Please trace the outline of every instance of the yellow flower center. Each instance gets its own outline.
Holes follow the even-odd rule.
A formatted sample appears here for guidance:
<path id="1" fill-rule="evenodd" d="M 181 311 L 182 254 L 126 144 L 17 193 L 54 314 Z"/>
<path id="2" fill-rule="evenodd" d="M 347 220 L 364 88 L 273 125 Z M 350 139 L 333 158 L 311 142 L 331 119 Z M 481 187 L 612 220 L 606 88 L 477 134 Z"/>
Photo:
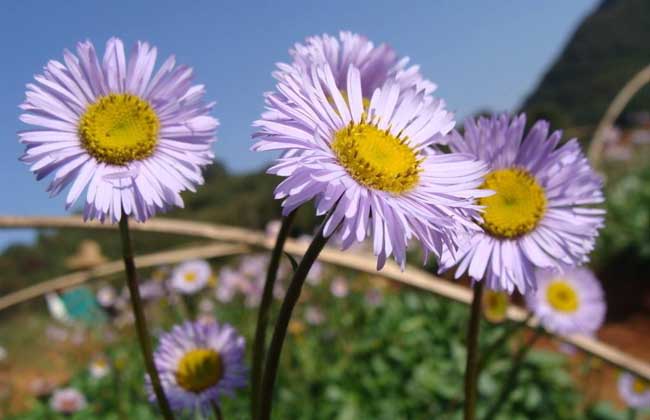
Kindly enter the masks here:
<path id="1" fill-rule="evenodd" d="M 552 308 L 560 312 L 571 313 L 575 312 L 579 307 L 580 304 L 579 297 L 572 285 L 566 281 L 559 279 L 561 280 L 555 280 L 547 287 L 546 296 L 548 302 Z"/>
<path id="2" fill-rule="evenodd" d="M 420 164 L 418 153 L 409 147 L 406 143 L 406 138 L 401 138 L 394 136 L 387 131 L 383 131 L 371 124 L 363 122 L 357 124 L 352 123 L 335 133 L 334 139 L 331 146 L 340 163 L 355 180 L 366 187 L 397 194 L 407 192 L 416 186 L 419 180 Z"/>
<path id="3" fill-rule="evenodd" d="M 632 388 L 634 393 L 639 394 L 643 394 L 650 390 L 650 382 L 647 381 L 640 378 L 636 378 L 633 383 Z"/>
<path id="4" fill-rule="evenodd" d="M 484 293 L 484 314 L 487 319 L 492 322 L 500 322 L 505 319 L 509 302 L 507 293 L 488 290 Z"/>
<path id="5" fill-rule="evenodd" d="M 136 160 L 143 160 L 152 154 L 156 146 L 160 124 L 159 120 L 154 110 L 148 102 L 134 95 L 126 93 L 110 94 L 101 98 L 94 103 L 88 106 L 79 123 L 79 131 L 82 144 L 89 154 L 101 162 L 122 166 Z"/>
<path id="6" fill-rule="evenodd" d="M 184 274 L 184 281 L 188 283 L 192 283 L 196 281 L 197 279 L 197 274 L 194 272 L 188 272 Z"/>
<path id="7" fill-rule="evenodd" d="M 495 191 L 494 195 L 481 198 L 477 202 L 485 207 L 483 229 L 493 236 L 505 238 L 513 238 L 521 236 L 534 230 L 544 214 L 547 202 L 544 190 L 537 182 L 533 176 L 523 169 L 515 168 L 495 170 L 487 175 L 482 188 Z"/>
<path id="8" fill-rule="evenodd" d="M 224 371 L 222 358 L 218 352 L 212 349 L 204 348 L 199 348 L 187 352 L 180 360 L 175 374 L 178 385 L 185 390 L 190 392 L 199 393 L 215 385 L 222 379 Z"/>

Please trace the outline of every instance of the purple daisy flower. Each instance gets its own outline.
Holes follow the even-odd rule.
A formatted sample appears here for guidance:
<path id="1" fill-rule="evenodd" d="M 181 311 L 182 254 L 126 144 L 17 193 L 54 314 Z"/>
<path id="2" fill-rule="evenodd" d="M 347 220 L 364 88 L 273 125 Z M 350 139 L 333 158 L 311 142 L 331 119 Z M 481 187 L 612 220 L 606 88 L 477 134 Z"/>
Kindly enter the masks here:
<path id="1" fill-rule="evenodd" d="M 202 101 L 205 92 L 204 85 L 192 85 L 192 68 L 176 65 L 173 55 L 154 73 L 157 51 L 147 43 L 138 42 L 129 58 L 125 53 L 122 41 L 112 37 L 107 43 L 104 57 L 100 60 L 92 43 L 88 41 L 77 44 L 77 55 L 65 50 L 63 63 L 53 60 L 46 65 L 42 74 L 35 76 L 36 82 L 27 85 L 26 100 L 20 107 L 26 112 L 19 117 L 24 123 L 39 127 L 19 132 L 19 139 L 27 147 L 21 159 L 39 179 L 55 174 L 47 190 L 53 196 L 70 187 L 65 202 L 67 208 L 71 207 L 85 191 L 84 219 L 120 221 L 122 211 L 140 222 L 172 206 L 184 206 L 179 192 L 186 190 L 195 191 L 195 186 L 203 183 L 201 168 L 211 163 L 213 158 L 211 147 L 219 121 L 208 115 L 213 105 Z"/>
<path id="2" fill-rule="evenodd" d="M 187 322 L 174 328 L 161 336 L 159 345 L 154 355 L 155 363 L 160 375 L 162 385 L 173 410 L 178 411 L 188 410 L 193 412 L 200 409 L 204 414 L 211 408 L 211 403 L 217 403 L 222 395 L 232 396 L 237 388 L 245 387 L 247 372 L 244 364 L 245 348 L 245 341 L 231 325 L 214 322 L 207 323 L 195 322 Z M 150 401 L 156 400 L 147 375 L 147 388 Z"/>
<path id="3" fill-rule="evenodd" d="M 617 385 L 618 385 L 618 390 L 621 397 L 629 407 L 643 409 L 650 408 L 650 382 L 634 375 L 628 372 L 622 372 L 619 377 Z"/>
<path id="4" fill-rule="evenodd" d="M 441 272 L 458 264 L 456 278 L 467 272 L 474 281 L 485 280 L 487 288 L 511 292 L 516 288 L 522 293 L 535 288 L 535 268 L 560 269 L 564 266 L 577 266 L 587 261 L 599 230 L 603 225 L 603 210 L 590 207 L 603 202 L 602 180 L 591 168 L 575 138 L 558 147 L 562 133 L 558 130 L 549 135 L 549 124 L 545 121 L 538 121 L 524 138 L 525 114 L 511 118 L 505 115 L 466 121 L 464 137 L 455 131 L 449 136 L 449 145 L 452 151 L 470 154 L 488 164 L 491 171 L 487 176 L 483 188 L 495 191 L 494 195 L 479 199 L 479 204 L 485 206 L 481 221 L 484 231 L 469 236 L 458 252 L 447 250 L 441 260 Z"/>
<path id="5" fill-rule="evenodd" d="M 526 302 L 528 307 L 539 319 L 544 328 L 551 332 L 561 334 L 577 334 L 592 335 L 600 328 L 604 321 L 606 310 L 606 305 L 603 292 L 600 283 L 590 270 L 583 268 L 571 268 L 560 272 L 556 270 L 537 270 L 537 291 L 530 291 L 526 296 Z"/>
<path id="6" fill-rule="evenodd" d="M 341 31 L 338 38 L 325 34 L 318 36 L 307 37 L 304 44 L 296 43 L 293 48 L 289 51 L 294 61 L 292 65 L 303 70 L 308 70 L 314 64 L 320 64 L 327 63 L 331 68 L 335 82 L 340 91 L 346 91 L 349 65 L 359 69 L 361 82 L 361 91 L 363 98 L 369 99 L 375 90 L 380 87 L 389 79 L 394 79 L 399 84 L 403 91 L 413 88 L 426 94 L 432 93 L 436 88 L 435 84 L 423 78 L 417 65 L 408 66 L 409 57 L 399 58 L 397 54 L 390 46 L 383 44 L 376 46 L 364 36 L 346 31 Z M 280 65 L 280 71 L 287 71 L 286 65 Z"/>
<path id="7" fill-rule="evenodd" d="M 204 260 L 191 260 L 180 264 L 173 271 L 168 283 L 170 288 L 178 293 L 190 295 L 195 294 L 202 290 L 209 282 L 212 275 L 212 269 L 209 263 Z"/>
<path id="8" fill-rule="evenodd" d="M 325 236 L 335 235 L 343 249 L 372 235 L 374 252 L 378 257 L 378 268 L 382 267 L 389 256 L 393 255 L 399 264 L 404 265 L 407 245 L 412 238 L 420 240 L 426 252 L 440 253 L 444 241 L 453 247 L 454 239 L 460 229 L 478 229 L 468 218 L 478 210 L 473 198 L 487 193 L 478 189 L 485 173 L 485 165 L 462 154 L 435 154 L 426 150 L 442 134 L 446 134 L 454 125 L 453 117 L 438 100 L 425 101 L 424 94 L 413 89 L 403 92 L 395 80 L 391 79 L 375 90 L 367 105 L 363 104 L 361 71 L 352 65 L 348 68 L 345 98 L 337 85 L 329 64 L 315 65 L 308 71 L 299 70 L 279 81 L 276 89 L 292 101 L 286 104 L 273 95 L 266 95 L 267 108 L 283 118 L 275 119 L 262 118 L 254 124 L 261 130 L 253 136 L 259 140 L 252 148 L 257 151 L 280 150 L 285 152 L 268 172 L 287 178 L 276 187 L 275 198 L 283 199 L 284 215 L 308 201 L 315 198 L 318 215 L 332 213 L 324 229 Z"/>

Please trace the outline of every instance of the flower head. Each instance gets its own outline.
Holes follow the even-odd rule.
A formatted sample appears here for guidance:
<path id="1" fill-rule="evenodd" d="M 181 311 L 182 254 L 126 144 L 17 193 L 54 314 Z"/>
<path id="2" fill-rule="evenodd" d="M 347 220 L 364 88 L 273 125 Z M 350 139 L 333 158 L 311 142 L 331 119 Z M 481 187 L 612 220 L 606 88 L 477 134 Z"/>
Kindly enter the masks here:
<path id="1" fill-rule="evenodd" d="M 97 301 L 101 306 L 105 308 L 109 308 L 113 307 L 115 303 L 118 296 L 115 288 L 109 285 L 105 285 L 100 288 L 96 293 L 96 297 Z"/>
<path id="2" fill-rule="evenodd" d="M 311 305 L 306 307 L 304 317 L 305 315 L 305 320 L 308 324 L 313 325 L 320 325 L 325 322 L 326 318 L 325 314 L 320 307 Z"/>
<path id="3" fill-rule="evenodd" d="M 81 392 L 74 388 L 65 388 L 54 391 L 50 401 L 51 410 L 68 415 L 73 414 L 84 409 L 87 405 L 87 401 L 85 397 Z"/>
<path id="4" fill-rule="evenodd" d="M 449 137 L 449 145 L 452 151 L 470 154 L 488 164 L 490 169 L 483 185 L 485 189 L 494 191 L 493 195 L 478 200 L 484 208 L 482 219 L 483 231 L 470 236 L 457 252 L 449 250 L 443 254 L 441 265 L 443 271 L 457 264 L 457 278 L 466 272 L 476 281 L 485 281 L 488 288 L 495 290 L 504 290 L 510 293 L 516 288 L 522 293 L 535 288 L 535 268 L 559 269 L 565 266 L 577 266 L 587 261 L 589 252 L 593 249 L 598 230 L 603 224 L 603 210 L 589 207 L 603 202 L 602 180 L 591 168 L 575 138 L 560 146 L 561 132 L 555 131 L 549 135 L 549 124 L 544 121 L 537 121 L 524 139 L 525 115 L 511 118 L 505 115 L 466 121 L 464 137 L 454 131 Z"/>
<path id="5" fill-rule="evenodd" d="M 118 222 L 123 212 L 139 221 L 144 221 L 159 211 L 164 211 L 173 206 L 184 206 L 180 191 L 191 190 L 203 183 L 201 168 L 211 163 L 213 158 L 211 145 L 215 140 L 217 120 L 208 115 L 213 105 L 201 101 L 205 91 L 203 85 L 192 85 L 192 68 L 176 65 L 174 56 L 168 58 L 155 73 L 157 49 L 144 42 L 138 42 L 130 56 L 126 55 L 122 41 L 112 37 L 107 43 L 104 55 L 101 61 L 90 41 L 78 43 L 76 55 L 66 49 L 63 62 L 52 60 L 45 67 L 43 74 L 35 76 L 36 83 L 28 84 L 21 121 L 37 127 L 19 133 L 20 141 L 27 147 L 22 158 L 39 180 L 54 173 L 48 192 L 53 196 L 70 187 L 65 201 L 67 209 L 73 205 L 85 190 L 84 218 Z"/>
<path id="6" fill-rule="evenodd" d="M 159 346 L 154 355 L 155 362 L 160 374 L 162 384 L 171 406 L 175 410 L 201 410 L 205 412 L 210 409 L 211 403 L 217 403 L 221 395 L 232 395 L 236 389 L 246 385 L 246 369 L 244 365 L 245 341 L 229 324 L 191 322 L 186 322 L 161 336 Z M 155 396 L 148 381 L 148 389 L 151 401 L 155 401 Z"/>
<path id="7" fill-rule="evenodd" d="M 583 268 L 571 268 L 561 272 L 557 270 L 538 270 L 537 275 L 538 290 L 529 292 L 526 296 L 527 307 L 538 317 L 545 328 L 552 332 L 562 334 L 571 334 L 578 333 L 588 335 L 593 334 L 603 323 L 606 311 L 606 306 L 602 289 L 599 282 L 590 270 Z"/>
<path id="8" fill-rule="evenodd" d="M 650 382 L 627 372 L 622 372 L 619 377 L 618 382 L 618 390 L 620 395 L 627 405 L 633 408 L 650 408 Z"/>
<path id="9" fill-rule="evenodd" d="M 91 377 L 95 379 L 100 379 L 108 375 L 110 371 L 110 367 L 108 361 L 105 356 L 98 356 L 93 359 L 90 363 L 88 368 L 90 373 Z"/>
<path id="10" fill-rule="evenodd" d="M 203 260 L 193 260 L 182 263 L 175 268 L 170 279 L 169 284 L 172 289 L 183 294 L 192 294 L 196 293 L 205 287 L 208 283 L 212 274 L 212 270 L 209 264 Z"/>
<path id="11" fill-rule="evenodd" d="M 331 280 L 330 291 L 333 296 L 341 298 L 346 297 L 349 293 L 349 287 L 348 282 L 343 276 L 338 276 Z"/>
<path id="12" fill-rule="evenodd" d="M 309 70 L 312 65 L 327 63 L 332 70 L 334 81 L 339 90 L 345 92 L 347 88 L 348 67 L 353 66 L 359 69 L 361 82 L 361 92 L 363 97 L 369 99 L 375 90 L 383 85 L 386 80 L 395 79 L 404 90 L 414 88 L 427 94 L 432 93 L 436 88 L 435 84 L 423 78 L 419 71 L 419 66 L 415 65 L 408 67 L 409 57 L 399 58 L 397 54 L 390 46 L 383 44 L 376 46 L 364 36 L 346 31 L 340 31 L 338 38 L 327 34 L 307 38 L 304 44 L 296 43 L 289 52 L 293 59 L 292 66 L 304 70 Z M 280 72 L 284 71 L 284 66 L 280 66 Z"/>
<path id="13" fill-rule="evenodd" d="M 285 103 L 272 94 L 267 95 L 267 106 L 278 118 L 264 117 L 256 123 L 260 131 L 254 135 L 260 140 L 253 146 L 256 151 L 279 150 L 286 152 L 268 172 L 287 178 L 276 187 L 275 197 L 283 200 L 284 214 L 315 198 L 318 215 L 331 214 L 324 228 L 324 236 L 334 235 L 344 249 L 371 236 L 379 269 L 392 254 L 400 265 L 404 265 L 408 241 L 415 238 L 422 244 L 426 252 L 440 253 L 443 242 L 452 245 L 459 230 L 478 229 L 468 218 L 477 210 L 473 198 L 485 192 L 478 189 L 485 171 L 485 165 L 460 154 L 436 154 L 428 147 L 454 126 L 453 117 L 439 100 L 425 101 L 425 95 L 414 88 L 404 91 L 395 79 L 388 79 L 375 89 L 364 106 L 363 73 L 352 64 L 345 71 L 345 96 L 340 90 L 331 67 L 326 63 L 305 69 L 298 69 L 279 78 L 277 90 L 292 101 Z"/>

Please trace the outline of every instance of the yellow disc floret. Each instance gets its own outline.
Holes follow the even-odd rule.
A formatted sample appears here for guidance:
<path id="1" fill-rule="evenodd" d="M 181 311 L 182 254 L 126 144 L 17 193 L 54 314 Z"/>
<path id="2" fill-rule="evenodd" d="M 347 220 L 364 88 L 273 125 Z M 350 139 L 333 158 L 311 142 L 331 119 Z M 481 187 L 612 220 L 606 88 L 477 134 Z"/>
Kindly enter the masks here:
<path id="1" fill-rule="evenodd" d="M 493 236 L 505 238 L 515 238 L 530 232 L 535 229 L 545 212 L 547 200 L 543 188 L 539 185 L 534 177 L 525 170 L 517 168 L 508 168 L 494 171 L 487 175 L 482 188 L 495 191 L 494 195 L 479 199 L 479 204 L 485 206 L 483 229 Z"/>
<path id="2" fill-rule="evenodd" d="M 546 298 L 551 307 L 557 311 L 567 313 L 572 313 L 578 310 L 580 303 L 578 294 L 573 286 L 565 280 L 558 279 L 551 282 L 548 286 L 546 292 Z"/>
<path id="3" fill-rule="evenodd" d="M 98 161 L 114 165 L 125 165 L 133 161 L 145 159 L 153 153 L 157 142 L 160 123 L 157 114 L 148 102 L 132 94 L 121 93 L 119 94 L 110 94 L 100 98 L 94 103 L 88 106 L 79 123 L 79 131 L 83 147 Z"/>
<path id="4" fill-rule="evenodd" d="M 633 392 L 637 394 L 643 394 L 649 391 L 650 391 L 650 382 L 640 378 L 635 378 L 632 387 Z"/>
<path id="5" fill-rule="evenodd" d="M 198 276 L 197 276 L 196 272 L 192 271 L 189 271 L 185 273 L 183 277 L 185 282 L 190 283 L 194 283 L 197 279 Z"/>
<path id="6" fill-rule="evenodd" d="M 201 348 L 188 351 L 180 360 L 175 374 L 176 380 L 179 386 L 185 390 L 190 392 L 199 393 L 215 385 L 222 379 L 224 371 L 222 358 L 216 350 L 207 348 Z"/>
<path id="7" fill-rule="evenodd" d="M 362 122 L 357 124 L 352 123 L 336 133 L 331 146 L 340 163 L 355 180 L 366 187 L 396 194 L 408 192 L 418 184 L 420 169 L 420 160 L 417 152 L 406 143 L 406 138 L 399 138 L 387 131 L 381 130 L 374 125 Z"/>

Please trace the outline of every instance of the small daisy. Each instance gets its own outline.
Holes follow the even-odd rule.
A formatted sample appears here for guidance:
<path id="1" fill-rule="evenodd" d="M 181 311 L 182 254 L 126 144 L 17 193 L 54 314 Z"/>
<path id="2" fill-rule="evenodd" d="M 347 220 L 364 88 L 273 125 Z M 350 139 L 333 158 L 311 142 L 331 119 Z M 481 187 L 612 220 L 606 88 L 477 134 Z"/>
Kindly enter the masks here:
<path id="1" fill-rule="evenodd" d="M 281 228 L 282 222 L 279 220 L 272 220 L 267 223 L 265 229 L 265 233 L 267 237 L 267 238 L 272 239 L 274 240 L 277 236 Z"/>
<path id="2" fill-rule="evenodd" d="M 428 147 L 454 127 L 453 116 L 445 110 L 442 101 L 425 101 L 423 93 L 412 89 L 403 93 L 397 80 L 389 79 L 373 91 L 367 106 L 363 104 L 363 71 L 351 64 L 345 71 L 346 96 L 342 95 L 330 65 L 322 64 L 298 71 L 278 81 L 277 90 L 290 99 L 291 103 L 284 103 L 272 95 L 266 97 L 267 108 L 283 118 L 263 118 L 254 124 L 261 130 L 253 136 L 259 140 L 252 149 L 259 151 L 277 150 L 286 152 L 268 172 L 287 178 L 275 189 L 275 197 L 283 200 L 283 211 L 285 215 L 314 198 L 318 215 L 331 214 L 324 228 L 325 237 L 334 236 L 344 250 L 371 235 L 379 269 L 392 254 L 400 265 L 404 266 L 407 246 L 411 239 L 417 239 L 428 252 L 439 254 L 444 242 L 453 245 L 459 230 L 478 229 L 469 219 L 477 210 L 474 198 L 487 192 L 479 190 L 485 170 L 484 165 L 461 154 L 433 154 Z"/>
<path id="3" fill-rule="evenodd" d="M 195 260 L 184 262 L 174 269 L 169 282 L 171 288 L 176 291 L 183 294 L 195 294 L 207 285 L 212 275 L 212 271 L 210 266 L 205 260 Z"/>
<path id="4" fill-rule="evenodd" d="M 206 314 L 210 314 L 214 312 L 215 308 L 215 306 L 214 301 L 208 298 L 202 298 L 199 302 L 198 307 L 200 312 Z"/>
<path id="5" fill-rule="evenodd" d="M 485 206 L 482 221 L 483 232 L 473 234 L 458 251 L 448 250 L 441 259 L 441 272 L 457 265 L 456 278 L 466 273 L 476 281 L 485 280 L 488 288 L 512 293 L 516 287 L 522 294 L 535 287 L 535 269 L 582 265 L 587 260 L 599 230 L 603 225 L 603 210 L 590 207 L 603 202 L 602 180 L 591 168 L 576 139 L 572 139 L 560 146 L 562 132 L 556 131 L 549 135 L 549 124 L 544 121 L 537 121 L 524 139 L 525 114 L 511 118 L 506 114 L 492 117 L 466 121 L 464 137 L 455 131 L 448 137 L 450 149 L 455 152 L 467 153 L 487 163 L 491 171 L 486 177 L 483 187 L 496 193 L 479 199 L 479 204 Z"/>
<path id="6" fill-rule="evenodd" d="M 219 122 L 208 114 L 214 104 L 201 101 L 205 92 L 204 85 L 192 85 L 192 69 L 184 65 L 177 66 L 173 56 L 169 58 L 154 72 L 158 50 L 144 42 L 138 42 L 128 57 L 120 39 L 110 38 L 107 43 L 103 58 L 99 57 L 93 44 L 89 41 L 78 43 L 76 55 L 65 49 L 62 62 L 53 60 L 47 63 L 42 74 L 35 76 L 36 82 L 28 84 L 21 121 L 36 127 L 19 133 L 20 141 L 27 147 L 21 160 L 28 164 L 38 180 L 54 174 L 47 190 L 52 197 L 69 187 L 65 203 L 67 208 L 71 207 L 85 191 L 83 218 L 118 223 L 123 212 L 139 221 L 144 221 L 158 212 L 184 203 L 179 193 L 185 190 L 194 191 L 196 186 L 203 183 L 202 168 L 213 161 L 212 145 Z"/>
<path id="7" fill-rule="evenodd" d="M 238 270 L 234 270 L 230 267 L 224 267 L 220 270 L 218 278 L 219 278 L 216 288 L 216 297 L 218 301 L 225 303 L 230 302 L 234 299 L 235 295 L 243 289 L 248 281 Z"/>
<path id="8" fill-rule="evenodd" d="M 341 276 L 336 276 L 332 281 L 330 285 L 330 291 L 333 296 L 340 298 L 346 297 L 349 293 L 349 289 L 348 282 L 345 278 Z"/>
<path id="9" fill-rule="evenodd" d="M 308 324 L 316 326 L 316 325 L 320 325 L 324 323 L 326 319 L 326 317 L 324 313 L 319 307 L 310 305 L 306 307 L 305 312 L 305 320 Z"/>
<path id="10" fill-rule="evenodd" d="M 117 293 L 114 287 L 110 286 L 111 285 L 107 285 L 102 287 L 97 291 L 96 296 L 97 302 L 104 308 L 110 308 L 114 306 L 117 298 Z"/>
<path id="11" fill-rule="evenodd" d="M 54 392 L 57 387 L 55 381 L 43 377 L 39 377 L 30 381 L 28 386 L 29 390 L 33 396 L 41 400 L 45 400 Z"/>
<path id="12" fill-rule="evenodd" d="M 604 295 L 600 283 L 589 269 L 583 268 L 570 268 L 562 272 L 555 270 L 538 270 L 537 275 L 538 290 L 529 292 L 526 296 L 526 303 L 529 308 L 540 320 L 544 328 L 554 333 L 563 334 L 571 334 L 578 333 L 588 335 L 595 333 L 604 321 L 606 310 Z"/>
<path id="13" fill-rule="evenodd" d="M 50 406 L 52 410 L 66 415 L 70 415 L 87 408 L 87 401 L 85 397 L 81 392 L 74 388 L 62 388 L 64 389 L 55 390 L 50 400 Z"/>
<path id="14" fill-rule="evenodd" d="M 618 382 L 618 390 L 621 397 L 629 407 L 636 408 L 650 408 L 650 382 L 627 372 L 622 372 L 619 377 Z"/>
<path id="15" fill-rule="evenodd" d="M 103 378 L 108 375 L 110 371 L 110 367 L 107 359 L 103 355 L 98 357 L 94 358 L 91 362 L 88 367 L 91 377 L 95 379 L 99 379 Z"/>
<path id="16" fill-rule="evenodd" d="M 265 275 L 269 259 L 266 255 L 256 254 L 258 255 L 251 255 L 243 257 L 240 262 L 239 269 L 242 274 L 248 277 L 255 277 L 261 275 Z"/>
<path id="17" fill-rule="evenodd" d="M 400 58 L 392 48 L 385 44 L 375 45 L 364 36 L 346 31 L 341 31 L 338 38 L 325 34 L 318 36 L 307 37 L 304 44 L 296 43 L 293 49 L 289 51 L 293 59 L 292 66 L 303 70 L 309 70 L 312 65 L 326 63 L 330 66 L 337 87 L 341 92 L 346 92 L 349 65 L 359 69 L 362 83 L 361 89 L 362 97 L 369 100 L 375 90 L 380 87 L 389 79 L 395 79 L 404 91 L 413 88 L 426 94 L 432 93 L 436 88 L 435 84 L 422 78 L 417 65 L 408 66 L 409 57 Z M 285 66 L 280 64 L 280 72 L 285 71 Z"/>
<path id="18" fill-rule="evenodd" d="M 507 315 L 507 311 L 509 304 L 509 295 L 503 292 L 495 291 L 489 289 L 484 292 L 482 306 L 484 315 L 487 320 L 494 323 L 499 323 L 505 320 Z"/>
<path id="19" fill-rule="evenodd" d="M 367 304 L 372 307 L 376 307 L 381 305 L 383 301 L 383 293 L 378 289 L 373 287 L 369 289 L 365 292 L 364 299 Z"/>
<path id="20" fill-rule="evenodd" d="M 187 410 L 191 411 L 200 410 L 205 412 L 210 409 L 211 403 L 217 403 L 222 395 L 233 395 L 236 388 L 245 387 L 247 374 L 244 364 L 245 350 L 244 338 L 239 335 L 234 328 L 227 324 L 190 322 L 186 322 L 161 336 L 159 346 L 154 355 L 155 362 L 160 374 L 162 385 L 172 407 L 176 411 Z M 155 402 L 155 397 L 147 381 L 150 400 Z"/>
<path id="21" fill-rule="evenodd" d="M 307 283 L 313 286 L 319 285 L 322 281 L 323 274 L 324 268 L 323 264 L 319 261 L 315 261 L 311 267 L 307 275 L 306 280 Z"/>
<path id="22" fill-rule="evenodd" d="M 166 295 L 166 291 L 164 285 L 159 281 L 152 278 L 144 282 L 139 284 L 139 291 L 142 299 L 147 301 L 160 299 Z"/>

